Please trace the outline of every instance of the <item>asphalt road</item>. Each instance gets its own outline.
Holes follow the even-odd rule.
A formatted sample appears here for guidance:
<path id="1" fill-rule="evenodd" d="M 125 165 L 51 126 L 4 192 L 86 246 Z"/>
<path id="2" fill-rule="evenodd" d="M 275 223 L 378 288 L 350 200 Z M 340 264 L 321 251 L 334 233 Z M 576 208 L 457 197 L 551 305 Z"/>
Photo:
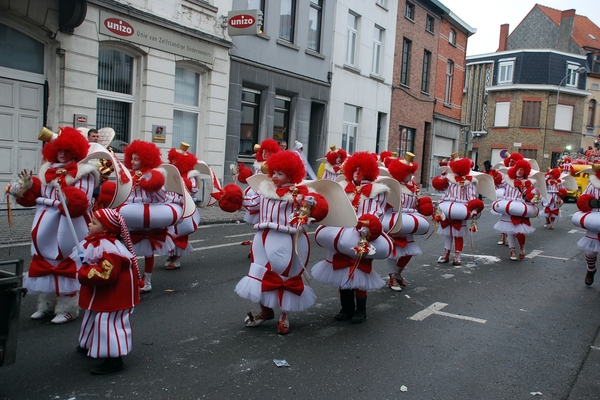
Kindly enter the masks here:
<path id="1" fill-rule="evenodd" d="M 565 204 L 563 212 L 568 217 L 558 222 L 552 231 L 543 228 L 543 220 L 533 221 L 537 231 L 528 238 L 526 260 L 510 262 L 508 248 L 497 245 L 498 233 L 492 228 L 496 220 L 487 210 L 479 222 L 479 232 L 474 235 L 474 252 L 467 241 L 462 267 L 436 263 L 443 246 L 442 236 L 417 239 L 425 254 L 412 260 L 404 274 L 409 286 L 399 293 L 385 288 L 369 294 L 367 307 L 368 321 L 357 325 L 332 319 L 340 307 L 336 289 L 312 281 L 318 300 L 310 310 L 291 314 L 291 331 L 286 337 L 276 334 L 276 319 L 253 329 L 243 327 L 245 313 L 259 307 L 237 296 L 233 290 L 238 280 L 248 272 L 248 246 L 239 245 L 254 234 L 249 224 L 204 225 L 192 236 L 197 251 L 183 260 L 181 270 L 166 271 L 161 266 L 165 259 L 159 257 L 153 278 L 153 292 L 144 295 L 132 318 L 134 330 L 134 351 L 124 358 L 126 369 L 114 375 L 92 376 L 88 370 L 100 362 L 75 352 L 80 319 L 60 326 L 28 319 L 36 304 L 35 296 L 26 296 L 21 308 L 19 347 L 16 364 L 0 369 L 0 399 L 86 399 L 90 398 L 161 399 L 289 399 L 293 398 L 344 399 L 600 399 L 600 312 L 600 281 L 589 287 L 584 286 L 585 258 L 575 242 L 584 234 L 569 222 L 575 204 Z M 28 247 L 0 248 L 1 259 L 22 257 L 29 261 Z M 326 252 L 314 244 L 310 265 L 323 258 Z M 374 266 L 383 277 L 387 275 L 383 261 Z M 290 367 L 278 367 L 273 360 L 285 360 Z"/>

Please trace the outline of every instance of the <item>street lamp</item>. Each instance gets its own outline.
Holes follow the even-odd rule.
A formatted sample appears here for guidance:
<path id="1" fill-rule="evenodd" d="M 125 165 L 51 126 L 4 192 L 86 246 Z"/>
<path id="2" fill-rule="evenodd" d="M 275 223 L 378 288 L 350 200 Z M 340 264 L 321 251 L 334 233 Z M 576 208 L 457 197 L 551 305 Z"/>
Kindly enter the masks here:
<path id="1" fill-rule="evenodd" d="M 584 72 L 586 72 L 586 68 L 582 66 L 583 67 L 580 67 L 575 70 L 570 70 L 567 74 L 560 82 L 558 86 L 557 92 L 557 96 L 556 105 L 560 104 L 559 103 L 559 99 L 560 91 L 562 85 L 564 81 L 572 75 L 576 73 L 578 74 Z"/>

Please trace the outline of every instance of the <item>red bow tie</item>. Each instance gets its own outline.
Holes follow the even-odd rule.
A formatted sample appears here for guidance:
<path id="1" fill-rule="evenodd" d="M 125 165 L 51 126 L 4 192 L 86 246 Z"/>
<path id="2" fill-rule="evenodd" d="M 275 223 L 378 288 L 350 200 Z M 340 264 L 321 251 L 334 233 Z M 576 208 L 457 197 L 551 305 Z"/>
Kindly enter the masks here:
<path id="1" fill-rule="evenodd" d="M 76 177 L 78 168 L 76 162 L 72 162 L 62 167 L 48 169 L 45 174 L 45 177 L 47 184 L 57 178 L 58 178 L 58 182 L 62 185 L 64 182 L 64 177 L 68 174 L 72 176 L 72 177 Z"/>
<path id="2" fill-rule="evenodd" d="M 276 192 L 279 197 L 283 197 L 285 194 L 289 193 L 293 196 L 295 197 L 299 194 L 303 195 L 307 195 L 309 191 L 307 187 L 305 186 L 298 186 L 293 185 L 289 186 L 276 188 Z"/>
<path id="3" fill-rule="evenodd" d="M 352 201 L 352 205 L 356 208 L 360 200 L 361 194 L 365 195 L 367 198 L 370 197 L 372 189 L 372 183 L 366 184 L 367 185 L 356 186 L 353 182 L 349 182 L 345 189 L 345 193 L 354 193 L 354 197 Z"/>
<path id="4" fill-rule="evenodd" d="M 472 181 L 473 177 L 469 175 L 462 177 L 464 176 L 455 175 L 455 181 L 460 184 L 464 184 L 465 181 L 469 181 L 470 182 Z"/>
<path id="5" fill-rule="evenodd" d="M 97 248 L 100 244 L 101 239 L 106 239 L 112 242 L 113 243 L 117 240 L 116 238 L 116 234 L 112 234 L 105 232 L 104 232 L 92 235 L 88 235 L 85 239 L 85 243 L 84 243 L 83 247 L 87 249 L 90 246 L 94 247 L 92 248 Z"/>
<path id="6" fill-rule="evenodd" d="M 338 173 L 340 170 L 340 166 L 333 166 L 333 168 L 334 172 Z"/>

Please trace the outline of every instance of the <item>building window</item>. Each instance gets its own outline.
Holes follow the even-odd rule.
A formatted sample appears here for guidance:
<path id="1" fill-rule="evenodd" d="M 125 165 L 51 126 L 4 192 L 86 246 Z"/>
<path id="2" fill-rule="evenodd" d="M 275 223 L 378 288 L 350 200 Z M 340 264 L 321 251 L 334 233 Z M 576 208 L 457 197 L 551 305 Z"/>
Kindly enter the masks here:
<path id="1" fill-rule="evenodd" d="M 376 4 L 384 8 L 387 8 L 387 0 L 376 0 Z"/>
<path id="2" fill-rule="evenodd" d="M 374 27 L 373 48 L 372 73 L 378 76 L 381 74 L 381 59 L 383 36 L 383 29 L 376 26 Z"/>
<path id="3" fill-rule="evenodd" d="M 519 148 L 518 152 L 523 155 L 524 158 L 531 159 L 536 159 L 537 157 L 537 149 L 525 149 Z"/>
<path id="4" fill-rule="evenodd" d="M 414 150 L 414 139 L 415 133 L 413 129 L 407 127 L 399 126 L 399 152 L 398 156 L 403 158 L 407 151 L 412 153 Z"/>
<path id="5" fill-rule="evenodd" d="M 579 75 L 578 70 L 580 67 L 579 65 L 571 64 L 570 63 L 567 67 L 567 76 L 565 84 L 568 87 L 577 87 Z"/>
<path id="6" fill-rule="evenodd" d="M 347 37 L 347 45 L 346 60 L 346 64 L 354 66 L 356 57 L 356 47 L 358 31 L 358 17 L 351 13 L 348 14 Z"/>
<path id="7" fill-rule="evenodd" d="M 25 34 L 6 25 L 0 23 L 0 54 L 3 54 L 0 58 L 0 66 L 13 69 L 39 74 L 44 74 L 44 44 L 32 38 Z"/>
<path id="8" fill-rule="evenodd" d="M 448 60 L 447 64 L 446 73 L 446 82 L 444 100 L 444 104 L 446 105 L 450 105 L 451 103 L 452 88 L 453 78 L 454 63 L 452 61 Z"/>
<path id="9" fill-rule="evenodd" d="M 279 38 L 288 42 L 293 43 L 294 39 L 295 10 L 295 0 L 281 0 L 280 13 L 280 17 Z"/>
<path id="10" fill-rule="evenodd" d="M 125 147 L 130 141 L 131 120 L 132 106 L 135 99 L 133 93 L 133 80 L 134 58 L 117 50 L 105 49 L 100 49 L 98 59 L 98 87 L 96 117 L 97 126 L 108 126 L 114 128 L 115 136 L 110 146 L 117 152 L 123 152 Z"/>
<path id="11" fill-rule="evenodd" d="M 405 37 L 403 41 L 402 58 L 400 83 L 404 85 L 409 86 L 409 82 L 410 62 L 411 53 L 412 41 L 408 40 Z"/>
<path id="12" fill-rule="evenodd" d="M 175 75 L 173 123 L 173 145 L 183 142 L 189 143 L 193 152 L 197 147 L 198 126 L 200 113 L 199 102 L 200 75 L 193 71 L 179 67 L 175 69 Z"/>
<path id="13" fill-rule="evenodd" d="M 494 127 L 508 127 L 509 117 L 510 106 L 510 102 L 496 102 L 495 112 Z"/>
<path id="14" fill-rule="evenodd" d="M 592 56 L 592 60 L 591 71 L 589 71 L 596 74 L 600 74 L 600 55 L 597 54 Z"/>
<path id="15" fill-rule="evenodd" d="M 455 45 L 456 45 L 456 31 L 452 29 L 450 29 L 449 36 L 448 40 L 450 44 Z"/>
<path id="16" fill-rule="evenodd" d="M 289 97 L 277 95 L 275 96 L 274 123 L 273 138 L 279 142 L 284 141 L 289 143 L 289 132 L 290 110 L 290 106 L 291 100 Z"/>
<path id="17" fill-rule="evenodd" d="M 498 84 L 509 84 L 513 82 L 513 78 L 514 60 L 508 61 L 499 61 L 499 67 Z"/>
<path id="18" fill-rule="evenodd" d="M 434 33 L 434 19 L 431 15 L 427 15 L 426 24 L 426 31 L 431 32 L 429 33 Z"/>
<path id="19" fill-rule="evenodd" d="M 253 10 L 255 9 L 260 10 L 264 12 L 264 1 L 266 0 L 247 0 L 248 8 L 249 10 Z"/>
<path id="20" fill-rule="evenodd" d="M 558 130 L 567 131 L 572 131 L 573 110 L 573 106 L 569 105 L 558 104 L 556 107 L 556 115 L 554 129 Z"/>
<path id="21" fill-rule="evenodd" d="M 415 5 L 409 2 L 406 2 L 405 13 L 405 17 L 412 21 L 414 21 L 415 7 Z"/>
<path id="22" fill-rule="evenodd" d="M 345 104 L 344 107 L 344 118 L 343 122 L 342 143 L 342 148 L 349 153 L 354 153 L 358 134 L 359 107 L 357 107 Z"/>
<path id="23" fill-rule="evenodd" d="M 540 119 L 541 101 L 523 101 L 522 111 L 521 126 L 524 127 L 540 127 Z"/>
<path id="24" fill-rule="evenodd" d="M 243 87 L 242 92 L 241 117 L 240 132 L 240 139 L 239 154 L 250 156 L 253 154 L 253 148 L 255 143 L 259 143 L 258 137 L 260 108 L 260 91 Z"/>
<path id="25" fill-rule="evenodd" d="M 589 101 L 588 112 L 587 125 L 585 125 L 589 128 L 594 128 L 595 117 L 596 107 L 597 103 L 595 99 L 593 99 Z"/>
<path id="26" fill-rule="evenodd" d="M 318 52 L 320 51 L 321 19 L 322 21 L 322 0 L 311 0 L 310 3 L 309 17 L 308 38 L 308 43 L 307 45 L 308 49 Z"/>
<path id="27" fill-rule="evenodd" d="M 431 64 L 431 52 L 430 52 L 426 50 L 424 52 L 423 64 L 422 79 L 421 91 L 425 93 L 429 93 L 429 79 Z"/>

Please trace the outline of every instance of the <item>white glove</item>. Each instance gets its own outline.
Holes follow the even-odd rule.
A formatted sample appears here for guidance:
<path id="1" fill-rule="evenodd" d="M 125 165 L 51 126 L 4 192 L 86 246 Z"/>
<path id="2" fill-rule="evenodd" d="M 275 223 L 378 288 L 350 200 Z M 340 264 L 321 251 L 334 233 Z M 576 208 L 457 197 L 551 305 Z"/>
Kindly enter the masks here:
<path id="1" fill-rule="evenodd" d="M 312 196 L 307 196 L 303 198 L 305 199 L 303 200 L 307 203 L 306 204 L 312 207 L 313 206 L 316 204 L 316 201 L 314 197 Z"/>

